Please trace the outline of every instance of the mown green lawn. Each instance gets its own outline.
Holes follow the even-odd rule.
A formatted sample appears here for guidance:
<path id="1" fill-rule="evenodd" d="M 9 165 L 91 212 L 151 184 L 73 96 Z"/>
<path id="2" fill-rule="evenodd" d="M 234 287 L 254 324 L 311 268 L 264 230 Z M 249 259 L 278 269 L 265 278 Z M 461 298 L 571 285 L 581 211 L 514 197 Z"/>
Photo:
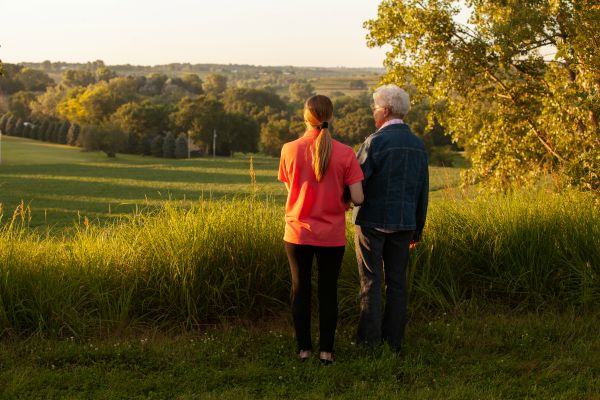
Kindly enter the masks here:
<path id="1" fill-rule="evenodd" d="M 176 160 L 120 154 L 112 159 L 100 152 L 83 152 L 78 148 L 19 138 L 2 136 L 2 163 L 0 167 L 0 199 L 5 219 L 10 217 L 16 206 L 22 201 L 31 207 L 32 212 L 30 226 L 69 226 L 85 216 L 92 220 L 106 221 L 144 207 L 154 207 L 168 200 L 181 201 L 191 201 L 209 197 L 217 198 L 249 194 L 253 192 L 250 175 L 250 156 L 241 156 L 233 158 L 202 158 L 187 160 Z M 283 205 L 286 195 L 284 186 L 276 180 L 279 159 L 263 156 L 253 156 L 258 195 L 270 196 Z M 460 169 L 431 167 L 431 188 L 434 198 L 440 196 L 445 188 L 457 187 Z"/>
<path id="2" fill-rule="evenodd" d="M 398 356 L 383 347 L 371 352 L 353 345 L 354 327 L 348 321 L 340 328 L 336 345 L 337 362 L 324 368 L 314 359 L 302 364 L 294 356 L 294 342 L 290 323 L 283 320 L 250 324 L 239 322 L 203 327 L 197 332 L 180 333 L 175 326 L 170 334 L 150 331 L 87 340 L 83 339 L 9 341 L 0 342 L 0 399 L 236 399 L 258 398 L 323 399 L 329 398 L 354 399 L 600 399 L 600 337 L 597 330 L 600 314 L 549 310 L 516 315 L 508 310 L 473 310 L 434 316 L 415 316 L 409 325 L 404 351 Z"/>

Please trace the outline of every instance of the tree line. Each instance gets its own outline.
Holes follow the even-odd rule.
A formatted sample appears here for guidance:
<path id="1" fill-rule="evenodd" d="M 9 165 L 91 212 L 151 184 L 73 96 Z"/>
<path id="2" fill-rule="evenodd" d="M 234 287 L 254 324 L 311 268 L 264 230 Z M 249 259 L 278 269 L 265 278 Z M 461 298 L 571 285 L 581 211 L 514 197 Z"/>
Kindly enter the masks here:
<path id="1" fill-rule="evenodd" d="M 4 64 L 5 74 L 0 79 L 0 90 L 3 95 L 5 112 L 0 119 L 0 128 L 6 134 L 59 143 L 80 146 L 87 150 L 102 150 L 113 157 L 118 152 L 171 157 L 187 155 L 187 151 L 157 151 L 163 147 L 171 149 L 173 141 L 183 150 L 191 141 L 197 155 L 211 152 L 213 135 L 217 133 L 216 154 L 229 155 L 235 152 L 261 152 L 277 156 L 283 143 L 295 138 L 304 131 L 301 111 L 304 100 L 316 92 L 310 82 L 300 81 L 289 84 L 289 96 L 281 96 L 269 88 L 250 88 L 229 86 L 225 75 L 211 74 L 202 79 L 196 74 L 184 74 L 178 77 L 169 77 L 163 74 L 151 74 L 147 76 L 120 76 L 101 63 L 94 63 L 89 70 L 64 70 L 60 83 L 56 84 L 45 72 L 13 64 Z M 336 99 L 336 138 L 352 146 L 360 142 L 374 130 L 366 90 L 364 95 L 357 97 L 342 96 Z"/>

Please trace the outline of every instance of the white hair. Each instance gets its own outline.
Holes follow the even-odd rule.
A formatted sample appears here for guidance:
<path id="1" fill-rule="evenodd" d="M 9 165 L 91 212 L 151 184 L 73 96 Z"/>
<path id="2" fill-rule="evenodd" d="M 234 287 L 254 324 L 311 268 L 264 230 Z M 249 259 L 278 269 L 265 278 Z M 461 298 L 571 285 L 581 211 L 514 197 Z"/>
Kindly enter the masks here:
<path id="1" fill-rule="evenodd" d="M 407 92 L 396 85 L 392 84 L 389 84 L 378 87 L 373 94 L 374 104 L 380 107 L 385 107 L 390 109 L 392 115 L 396 115 L 404 118 L 410 109 L 410 98 Z"/>

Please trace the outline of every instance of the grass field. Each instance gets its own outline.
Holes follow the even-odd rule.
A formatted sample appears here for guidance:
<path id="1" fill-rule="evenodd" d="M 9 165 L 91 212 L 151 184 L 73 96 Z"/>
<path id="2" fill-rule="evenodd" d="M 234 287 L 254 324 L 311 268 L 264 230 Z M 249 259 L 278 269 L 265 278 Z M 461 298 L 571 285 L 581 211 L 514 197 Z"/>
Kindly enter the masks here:
<path id="1" fill-rule="evenodd" d="M 383 348 L 371 353 L 354 346 L 354 330 L 352 325 L 343 325 L 336 336 L 337 362 L 329 367 L 321 367 L 315 359 L 303 364 L 294 358 L 291 321 L 257 323 L 227 322 L 217 327 L 207 326 L 200 331 L 168 336 L 152 330 L 128 336 L 115 335 L 101 339 L 70 339 L 51 341 L 34 338 L 24 341 L 0 341 L 0 398 L 7 400 L 42 399 L 391 399 L 565 399 L 600 399 L 600 337 L 597 333 L 600 316 L 596 313 L 581 314 L 575 311 L 559 312 L 554 310 L 516 314 L 508 309 L 469 310 L 437 316 L 419 315 L 409 322 L 406 347 L 399 357 Z"/>
<path id="2" fill-rule="evenodd" d="M 227 158 L 202 158 L 187 160 L 175 160 L 119 154 L 114 160 L 99 152 L 83 152 L 78 148 L 19 138 L 2 136 L 2 163 L 0 167 L 0 200 L 5 216 L 10 214 L 21 201 L 32 208 L 30 227 L 51 226 L 69 226 L 86 216 L 91 220 L 107 221 L 145 207 L 154 207 L 168 200 L 179 201 L 193 201 L 203 198 L 219 198 L 253 193 L 254 189 L 251 184 L 249 157 Z M 278 164 L 278 159 L 267 157 L 253 157 L 253 166 L 255 171 L 258 195 L 271 197 L 280 204 L 284 204 L 286 195 L 284 186 L 276 180 Z M 440 197 L 442 189 L 458 186 L 460 169 L 431 167 L 431 190 L 436 194 L 432 197 Z"/>
<path id="3" fill-rule="evenodd" d="M 256 196 L 244 196 L 253 193 L 248 158 L 169 160 L 120 155 L 113 160 L 100 153 L 82 153 L 79 149 L 3 136 L 0 172 L 0 198 L 4 214 L 0 228 L 0 399 L 114 399 L 294 398 L 537 399 L 600 399 L 600 316 L 596 306 L 600 300 L 600 214 L 597 196 L 575 191 L 561 193 L 517 191 L 513 194 L 463 198 L 457 188 L 460 169 L 431 168 L 432 203 L 423 242 L 412 255 L 409 270 L 410 318 L 404 350 L 399 357 L 384 347 L 371 352 L 354 346 L 358 283 L 352 243 L 348 244 L 340 279 L 340 326 L 336 341 L 336 364 L 324 368 L 315 360 L 301 364 L 293 357 L 294 341 L 288 309 L 289 273 L 281 244 L 285 190 L 276 179 L 277 159 L 262 157 L 252 159 L 257 179 Z M 11 221 L 12 209 L 22 201 L 32 206 L 32 219 L 28 224 L 26 208 Z M 77 223 L 78 215 L 91 217 L 93 224 Z M 48 235 L 43 227 L 56 226 Z"/>

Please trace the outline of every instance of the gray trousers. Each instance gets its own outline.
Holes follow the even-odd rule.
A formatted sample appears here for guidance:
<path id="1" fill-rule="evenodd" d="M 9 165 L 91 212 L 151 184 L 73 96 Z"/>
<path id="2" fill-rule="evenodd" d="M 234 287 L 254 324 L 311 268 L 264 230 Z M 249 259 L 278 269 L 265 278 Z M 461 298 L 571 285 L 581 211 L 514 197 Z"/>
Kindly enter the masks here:
<path id="1" fill-rule="evenodd" d="M 400 350 L 404 334 L 407 317 L 407 268 L 409 256 L 409 245 L 413 235 L 413 231 L 402 231 L 391 233 L 385 233 L 372 228 L 356 226 L 355 237 L 355 243 L 360 281 L 360 316 L 358 328 L 358 343 L 372 347 L 384 341 L 388 343 L 396 351 Z M 382 315 L 382 301 L 381 296 L 382 274 L 385 280 L 385 308 Z"/>

